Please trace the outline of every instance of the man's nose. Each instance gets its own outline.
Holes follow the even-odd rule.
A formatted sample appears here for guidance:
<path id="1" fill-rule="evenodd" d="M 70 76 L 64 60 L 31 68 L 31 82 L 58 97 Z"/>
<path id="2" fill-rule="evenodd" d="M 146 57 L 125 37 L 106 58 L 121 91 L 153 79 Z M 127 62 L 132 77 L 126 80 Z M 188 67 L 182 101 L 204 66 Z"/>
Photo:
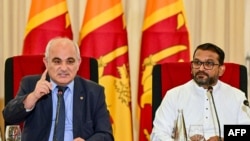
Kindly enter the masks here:
<path id="1" fill-rule="evenodd" d="M 65 62 L 64 61 L 61 65 L 61 69 L 65 70 L 67 67 L 67 63 Z"/>
<path id="2" fill-rule="evenodd" d="M 199 68 L 199 70 L 205 70 L 204 64 L 203 62 Z"/>

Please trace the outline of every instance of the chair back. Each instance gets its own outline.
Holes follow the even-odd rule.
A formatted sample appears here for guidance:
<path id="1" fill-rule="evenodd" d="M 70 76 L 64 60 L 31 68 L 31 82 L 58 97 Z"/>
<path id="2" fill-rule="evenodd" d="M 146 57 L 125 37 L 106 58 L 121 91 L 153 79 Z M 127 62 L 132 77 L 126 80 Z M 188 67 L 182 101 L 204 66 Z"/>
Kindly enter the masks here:
<path id="1" fill-rule="evenodd" d="M 153 67 L 152 78 L 152 119 L 154 120 L 155 113 L 162 100 L 162 99 L 168 90 L 179 85 L 183 84 L 188 81 L 192 79 L 191 70 L 191 63 L 189 62 L 168 62 L 170 63 L 158 64 Z M 241 90 L 245 93 L 247 98 L 248 91 L 247 88 L 247 78 L 248 80 L 247 72 L 247 68 L 243 65 L 232 63 L 227 62 L 226 64 L 225 62 L 226 69 L 224 73 L 220 78 L 220 80 L 229 84 Z"/>
<path id="2" fill-rule="evenodd" d="M 15 56 L 7 58 L 5 62 L 5 72 L 4 76 L 5 86 L 5 93 L 4 91 L 5 99 L 5 105 L 12 99 L 15 97 L 19 87 L 22 77 L 27 76 L 25 75 L 41 74 L 45 71 L 45 66 L 43 62 L 43 55 L 21 55 L 19 56 Z M 96 59 L 82 56 L 81 58 L 82 60 L 78 73 L 81 77 L 91 80 L 98 83 L 98 64 Z"/>

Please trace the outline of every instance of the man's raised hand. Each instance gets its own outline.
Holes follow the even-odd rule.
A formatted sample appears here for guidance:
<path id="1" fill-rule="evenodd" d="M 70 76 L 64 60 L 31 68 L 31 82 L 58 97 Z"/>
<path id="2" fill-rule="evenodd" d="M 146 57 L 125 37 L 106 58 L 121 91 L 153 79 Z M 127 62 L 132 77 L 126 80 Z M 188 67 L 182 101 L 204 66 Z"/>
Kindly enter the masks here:
<path id="1" fill-rule="evenodd" d="M 34 91 L 29 94 L 25 99 L 23 102 L 24 103 L 24 107 L 26 110 L 27 111 L 31 111 L 34 107 L 37 101 L 43 96 L 50 93 L 50 91 L 52 88 L 52 84 L 48 81 L 46 80 L 47 70 L 48 69 L 46 69 L 41 76 L 40 80 L 38 81 L 37 81 Z"/>
<path id="2" fill-rule="evenodd" d="M 52 88 L 52 84 L 48 81 L 46 80 L 47 70 L 48 69 L 46 69 L 41 76 L 40 80 L 38 81 L 37 82 L 37 83 L 33 92 L 34 92 L 35 97 L 38 99 L 45 95 L 50 93 L 50 91 Z"/>

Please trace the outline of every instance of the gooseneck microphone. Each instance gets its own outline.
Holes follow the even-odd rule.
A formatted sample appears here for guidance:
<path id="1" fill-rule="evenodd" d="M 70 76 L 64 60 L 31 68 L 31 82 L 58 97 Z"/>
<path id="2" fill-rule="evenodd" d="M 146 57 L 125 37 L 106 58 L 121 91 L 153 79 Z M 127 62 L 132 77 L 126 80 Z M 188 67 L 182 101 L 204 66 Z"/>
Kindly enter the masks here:
<path id="1" fill-rule="evenodd" d="M 211 86 L 209 86 L 207 91 L 210 93 L 212 99 L 214 110 L 216 115 L 216 119 L 218 124 L 219 134 L 219 141 L 223 141 L 221 139 L 221 131 L 220 124 L 217 112 L 216 107 L 214 102 L 213 93 L 213 87 Z"/>
<path id="2" fill-rule="evenodd" d="M 56 141 L 62 141 L 64 139 L 65 123 L 65 105 L 63 96 L 64 92 L 67 88 L 68 87 L 64 87 L 56 86 L 58 87 L 58 91 L 57 96 L 58 97 L 56 113 L 55 125 L 54 130 L 53 141 L 55 140 Z"/>

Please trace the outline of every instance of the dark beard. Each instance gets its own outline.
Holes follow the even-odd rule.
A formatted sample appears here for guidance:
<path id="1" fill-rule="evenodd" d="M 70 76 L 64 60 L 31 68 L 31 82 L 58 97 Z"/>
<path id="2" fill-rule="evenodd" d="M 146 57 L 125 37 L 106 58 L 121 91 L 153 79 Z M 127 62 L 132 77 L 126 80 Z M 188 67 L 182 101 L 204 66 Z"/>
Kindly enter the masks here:
<path id="1" fill-rule="evenodd" d="M 193 79 L 197 84 L 197 85 L 202 86 L 210 86 L 214 84 L 216 82 L 217 78 L 211 77 L 209 77 L 209 75 L 207 73 L 200 71 L 198 72 L 197 73 L 192 75 Z M 200 78 L 196 75 L 201 74 L 208 76 L 207 77 L 206 79 L 202 78 Z"/>

